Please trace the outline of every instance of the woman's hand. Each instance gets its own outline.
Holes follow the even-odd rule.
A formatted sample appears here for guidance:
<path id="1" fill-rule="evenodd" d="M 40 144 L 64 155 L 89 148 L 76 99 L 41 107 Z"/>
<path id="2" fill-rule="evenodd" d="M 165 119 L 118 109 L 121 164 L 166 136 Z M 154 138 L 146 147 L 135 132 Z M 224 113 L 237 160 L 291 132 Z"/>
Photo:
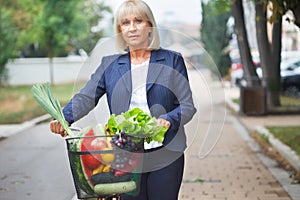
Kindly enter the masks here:
<path id="1" fill-rule="evenodd" d="M 50 129 L 53 133 L 58 134 L 59 134 L 63 137 L 64 137 L 68 135 L 64 128 L 63 127 L 57 120 L 54 120 L 50 122 Z"/>
<path id="2" fill-rule="evenodd" d="M 159 126 L 165 126 L 168 130 L 169 128 L 171 125 L 172 124 L 168 121 L 164 119 L 160 118 L 158 118 L 157 122 L 158 120 L 158 123 Z"/>

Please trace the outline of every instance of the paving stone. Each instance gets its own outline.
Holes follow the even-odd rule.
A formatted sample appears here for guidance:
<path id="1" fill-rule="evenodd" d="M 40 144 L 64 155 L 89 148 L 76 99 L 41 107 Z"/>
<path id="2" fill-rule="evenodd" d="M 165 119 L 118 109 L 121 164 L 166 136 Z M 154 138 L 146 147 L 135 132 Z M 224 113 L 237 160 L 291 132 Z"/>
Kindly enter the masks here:
<path id="1" fill-rule="evenodd" d="M 180 193 L 180 200 L 201 200 L 206 199 L 213 200 L 217 199 L 236 200 L 270 200 L 292 200 L 289 195 L 262 162 L 255 152 L 248 146 L 246 141 L 242 138 L 231 123 L 225 123 L 222 134 L 218 142 L 211 152 L 205 158 L 199 159 L 197 145 L 201 143 L 202 138 L 195 138 L 192 145 L 185 154 L 186 158 L 186 166 L 184 174 L 184 181 Z"/>

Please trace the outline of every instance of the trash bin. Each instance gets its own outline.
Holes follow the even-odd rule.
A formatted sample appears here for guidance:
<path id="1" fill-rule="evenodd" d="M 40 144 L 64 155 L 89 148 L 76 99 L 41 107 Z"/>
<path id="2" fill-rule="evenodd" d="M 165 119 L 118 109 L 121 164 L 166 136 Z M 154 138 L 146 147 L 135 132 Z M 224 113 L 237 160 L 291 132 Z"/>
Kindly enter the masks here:
<path id="1" fill-rule="evenodd" d="M 254 87 L 250 87 L 246 86 L 248 87 L 241 87 L 240 90 L 240 114 L 245 115 L 262 115 L 266 114 L 266 89 L 263 87 L 256 86 Z"/>

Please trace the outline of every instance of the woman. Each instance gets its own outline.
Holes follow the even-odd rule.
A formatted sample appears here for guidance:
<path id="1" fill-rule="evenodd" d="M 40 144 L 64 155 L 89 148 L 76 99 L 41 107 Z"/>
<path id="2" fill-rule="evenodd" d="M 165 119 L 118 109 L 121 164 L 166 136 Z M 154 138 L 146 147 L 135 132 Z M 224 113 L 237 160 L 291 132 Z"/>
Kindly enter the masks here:
<path id="1" fill-rule="evenodd" d="M 142 174 L 139 196 L 128 196 L 124 195 L 121 199 L 155 200 L 164 199 L 174 200 L 178 198 L 179 191 L 182 180 L 184 165 L 184 151 L 186 147 L 186 137 L 184 129 L 184 125 L 191 120 L 196 111 L 193 103 L 191 90 L 189 85 L 186 67 L 182 56 L 178 53 L 168 50 L 160 48 L 160 41 L 154 18 L 152 12 L 146 3 L 140 0 L 126 0 L 119 7 L 116 12 L 115 19 L 115 31 L 117 34 L 117 41 L 122 53 L 115 55 L 104 57 L 100 65 L 82 90 L 74 96 L 64 109 L 63 112 L 68 123 L 71 124 L 84 116 L 95 107 L 102 96 L 106 93 L 110 113 L 119 114 L 133 107 L 139 107 L 157 118 L 159 125 L 164 126 L 168 128 L 163 143 L 155 143 L 145 144 L 145 153 L 148 153 L 144 160 L 149 161 L 144 163 L 145 168 Z M 50 122 L 50 128 L 52 132 L 65 136 L 67 136 L 61 125 L 56 121 Z"/>

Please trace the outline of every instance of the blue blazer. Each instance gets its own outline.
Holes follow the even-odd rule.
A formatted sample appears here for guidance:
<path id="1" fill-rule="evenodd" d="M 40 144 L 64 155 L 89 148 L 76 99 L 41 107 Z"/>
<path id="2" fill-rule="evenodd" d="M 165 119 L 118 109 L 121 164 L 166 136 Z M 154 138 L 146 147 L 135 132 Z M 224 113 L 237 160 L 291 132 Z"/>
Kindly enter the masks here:
<path id="1" fill-rule="evenodd" d="M 163 118 L 171 122 L 171 127 L 167 132 L 163 143 L 166 148 L 175 151 L 183 151 L 186 147 L 186 135 L 184 129 L 184 125 L 191 120 L 196 111 L 194 106 L 186 68 L 183 57 L 179 53 L 164 49 L 152 50 L 149 65 L 146 82 L 147 102 L 151 115 L 157 118 Z M 102 96 L 106 93 L 108 106 L 111 114 L 119 114 L 128 110 L 130 104 L 132 89 L 130 55 L 128 54 L 122 54 L 107 56 L 103 58 L 101 63 L 82 90 L 72 98 L 63 110 L 66 119 L 70 124 L 86 115 L 95 107 Z"/>

